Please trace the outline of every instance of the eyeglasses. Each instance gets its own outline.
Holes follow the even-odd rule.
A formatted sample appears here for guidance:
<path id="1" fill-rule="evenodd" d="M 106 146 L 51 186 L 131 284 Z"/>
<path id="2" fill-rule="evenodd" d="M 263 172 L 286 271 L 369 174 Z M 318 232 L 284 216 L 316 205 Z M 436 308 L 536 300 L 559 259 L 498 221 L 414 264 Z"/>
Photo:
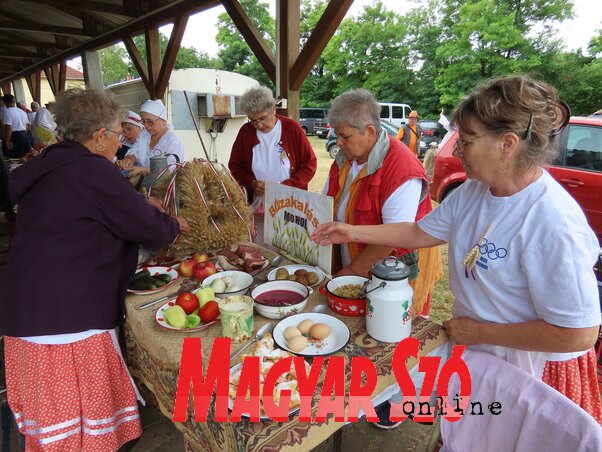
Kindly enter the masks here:
<path id="1" fill-rule="evenodd" d="M 265 124 L 272 113 L 269 112 L 259 118 L 255 119 L 253 119 L 249 118 L 249 122 L 252 124 Z"/>
<path id="2" fill-rule="evenodd" d="M 147 125 L 152 125 L 156 123 L 159 119 L 141 119 L 140 123 Z"/>
<path id="3" fill-rule="evenodd" d="M 113 133 L 117 135 L 118 135 L 120 141 L 123 141 L 124 139 L 125 138 L 123 133 L 120 133 L 110 129 L 106 128 L 105 130 Z"/>
<path id="4" fill-rule="evenodd" d="M 479 135 L 469 140 L 464 140 L 458 139 L 456 140 L 455 149 L 457 151 L 462 152 L 465 147 L 471 145 L 473 142 L 482 137 L 489 135 L 490 134 L 485 134 Z"/>
<path id="5" fill-rule="evenodd" d="M 409 117 L 409 119 L 418 119 L 418 117 Z"/>

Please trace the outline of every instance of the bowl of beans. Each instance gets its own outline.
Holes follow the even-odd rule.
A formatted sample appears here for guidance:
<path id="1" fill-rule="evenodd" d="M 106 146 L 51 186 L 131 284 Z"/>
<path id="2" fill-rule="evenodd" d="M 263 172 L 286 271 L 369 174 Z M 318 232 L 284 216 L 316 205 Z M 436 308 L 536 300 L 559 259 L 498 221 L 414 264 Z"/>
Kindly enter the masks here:
<path id="1" fill-rule="evenodd" d="M 348 316 L 364 316 L 366 313 L 366 297 L 360 297 L 360 292 L 363 284 L 370 279 L 361 276 L 353 275 L 336 276 L 325 285 L 320 288 L 320 292 L 328 297 L 328 305 L 331 310 L 341 315 Z"/>
<path id="2" fill-rule="evenodd" d="M 274 319 L 281 319 L 294 314 L 302 312 L 307 303 L 309 296 L 314 290 L 298 282 L 290 280 L 275 280 L 263 283 L 255 287 L 251 292 L 251 296 L 254 300 L 254 306 L 257 313 L 267 318 Z"/>

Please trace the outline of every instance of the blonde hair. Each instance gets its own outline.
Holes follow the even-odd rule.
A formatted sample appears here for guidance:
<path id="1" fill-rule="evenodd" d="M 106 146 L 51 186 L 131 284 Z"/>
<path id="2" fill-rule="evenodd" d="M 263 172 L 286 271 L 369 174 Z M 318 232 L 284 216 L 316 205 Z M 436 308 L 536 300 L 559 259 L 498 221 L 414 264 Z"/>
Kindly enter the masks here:
<path id="1" fill-rule="evenodd" d="M 470 125 L 471 118 L 479 121 L 488 133 L 499 135 L 509 132 L 515 132 L 521 139 L 523 144 L 520 149 L 518 165 L 523 168 L 552 163 L 558 154 L 557 135 L 559 131 L 568 120 L 570 113 L 559 99 L 556 89 L 550 85 L 524 76 L 506 76 L 492 79 L 475 88 L 466 98 L 462 100 L 451 115 L 450 122 L 459 127 L 460 131 L 475 134 Z"/>

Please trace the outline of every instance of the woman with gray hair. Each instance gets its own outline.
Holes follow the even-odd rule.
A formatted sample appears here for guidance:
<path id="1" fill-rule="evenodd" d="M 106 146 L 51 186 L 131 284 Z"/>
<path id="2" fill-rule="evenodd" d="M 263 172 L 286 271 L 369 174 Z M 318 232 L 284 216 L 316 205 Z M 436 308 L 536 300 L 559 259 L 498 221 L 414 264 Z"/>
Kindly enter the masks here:
<path id="1" fill-rule="evenodd" d="M 172 243 L 181 231 L 187 231 L 186 221 L 168 216 L 140 196 L 112 162 L 119 147 L 124 110 L 107 95 L 93 90 L 71 89 L 59 96 L 56 108 L 56 119 L 63 142 L 51 146 L 11 174 L 10 193 L 18 205 L 17 232 L 12 241 L 9 261 L 0 284 L 0 334 L 5 336 L 6 379 L 9 404 L 26 439 L 26 450 L 43 450 L 49 443 L 57 450 L 115 450 L 142 433 L 136 400 L 137 393 L 118 348 L 115 329 L 124 320 L 126 287 L 136 268 L 139 243 L 150 249 L 157 249 Z"/>
<path id="2" fill-rule="evenodd" d="M 263 203 L 266 181 L 275 182 L 307 190 L 309 181 L 313 178 L 317 167 L 317 160 L 311 146 L 300 125 L 290 118 L 276 114 L 275 100 L 270 89 L 261 85 L 245 91 L 240 100 L 240 108 L 249 117 L 249 122 L 241 128 L 233 145 L 228 167 L 238 183 L 247 190 L 248 200 L 254 208 L 259 235 L 255 240 L 262 243 Z"/>
<path id="3" fill-rule="evenodd" d="M 356 89 L 342 94 L 335 99 L 329 112 L 329 123 L 336 129 L 337 143 L 341 149 L 330 169 L 324 192 L 334 198 L 334 219 L 350 224 L 375 224 L 414 221 L 421 218 L 433 209 L 428 194 L 428 181 L 423 167 L 407 146 L 387 134 L 380 126 L 380 106 L 372 94 L 364 89 Z M 374 263 L 390 255 L 398 256 L 413 269 L 411 284 L 414 288 L 413 308 L 415 313 L 427 315 L 429 311 L 430 290 L 442 274 L 441 261 L 438 249 L 417 251 L 414 247 L 396 248 L 388 246 L 368 245 L 364 242 L 355 242 L 336 247 L 333 253 L 335 262 L 333 267 L 338 274 L 368 275 Z"/>

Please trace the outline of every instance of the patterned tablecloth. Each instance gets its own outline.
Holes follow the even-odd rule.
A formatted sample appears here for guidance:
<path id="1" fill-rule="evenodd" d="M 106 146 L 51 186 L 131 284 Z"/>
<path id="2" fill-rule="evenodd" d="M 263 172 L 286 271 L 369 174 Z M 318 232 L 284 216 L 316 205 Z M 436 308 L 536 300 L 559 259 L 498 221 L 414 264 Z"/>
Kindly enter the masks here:
<path id="1" fill-rule="evenodd" d="M 214 338 L 222 335 L 219 322 L 202 331 L 187 333 L 169 331 L 159 326 L 154 319 L 154 314 L 159 305 L 143 310 L 136 310 L 137 306 L 165 294 L 161 293 L 148 296 L 129 295 L 127 299 L 127 319 L 125 325 L 125 334 L 127 350 L 126 360 L 133 375 L 144 383 L 156 396 L 160 410 L 168 417 L 172 419 L 183 337 L 202 337 L 203 364 L 207 366 Z M 187 450 L 196 451 L 281 451 L 297 449 L 309 450 L 320 444 L 344 425 L 329 418 L 325 423 L 300 423 L 296 417 L 286 422 L 264 422 L 254 423 L 244 420 L 238 423 L 222 423 L 212 422 L 213 414 L 211 407 L 208 422 L 196 424 L 190 411 L 187 423 L 175 424 L 183 432 Z M 344 317 L 328 312 L 346 323 L 351 332 L 351 340 L 339 354 L 346 356 L 346 371 L 349 378 L 351 358 L 355 356 L 368 357 L 374 364 L 378 373 L 378 380 L 374 395 L 379 394 L 395 382 L 392 366 L 392 358 L 396 345 L 376 341 L 366 333 L 364 317 Z M 420 357 L 448 340 L 440 325 L 419 317 L 413 321 L 412 335 L 420 340 Z M 318 304 L 326 304 L 327 298 L 315 289 L 305 309 L 306 313 Z M 178 291 L 180 287 L 195 287 L 195 281 L 180 278 L 178 283 L 166 290 L 166 294 Z M 254 322 L 255 331 L 270 320 L 256 314 Z M 272 258 L 275 254 L 267 250 L 262 250 L 265 257 Z M 322 377 L 314 393 L 319 394 L 322 386 Z M 408 365 L 409 369 L 416 364 L 416 360 L 410 359 Z M 317 396 L 314 396 L 313 411 L 317 410 Z M 259 280 L 266 278 L 268 272 L 258 275 Z M 232 353 L 242 346 L 232 344 Z"/>

